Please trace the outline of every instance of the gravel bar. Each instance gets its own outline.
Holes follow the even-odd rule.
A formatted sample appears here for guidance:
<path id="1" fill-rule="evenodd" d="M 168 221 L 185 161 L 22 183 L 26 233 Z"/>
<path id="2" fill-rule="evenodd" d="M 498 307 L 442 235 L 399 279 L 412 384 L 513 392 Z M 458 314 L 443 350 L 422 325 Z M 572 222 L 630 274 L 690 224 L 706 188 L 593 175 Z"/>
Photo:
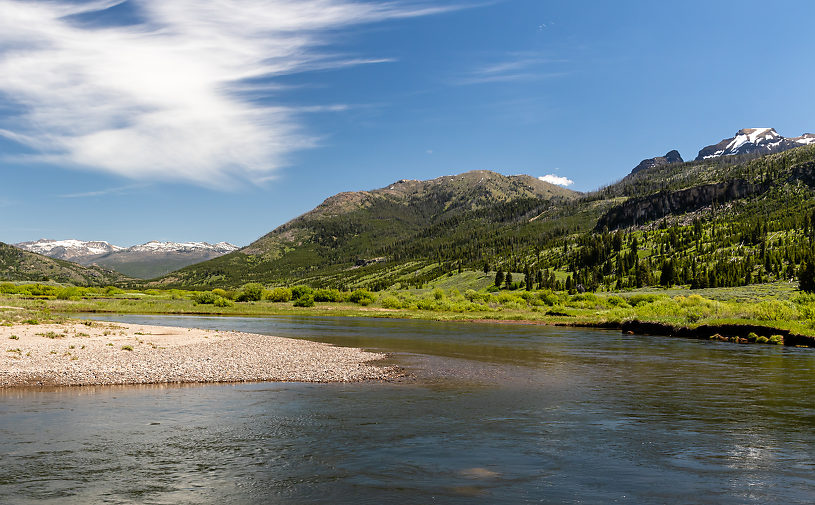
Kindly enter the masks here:
<path id="1" fill-rule="evenodd" d="M 3 345 L 0 360 L 0 388 L 24 386 L 50 386 L 269 381 L 298 382 L 350 382 L 391 380 L 401 375 L 396 367 L 374 363 L 388 357 L 384 354 L 302 340 L 247 333 L 89 321 L 72 321 L 64 324 L 55 324 L 0 326 L 0 341 Z"/>

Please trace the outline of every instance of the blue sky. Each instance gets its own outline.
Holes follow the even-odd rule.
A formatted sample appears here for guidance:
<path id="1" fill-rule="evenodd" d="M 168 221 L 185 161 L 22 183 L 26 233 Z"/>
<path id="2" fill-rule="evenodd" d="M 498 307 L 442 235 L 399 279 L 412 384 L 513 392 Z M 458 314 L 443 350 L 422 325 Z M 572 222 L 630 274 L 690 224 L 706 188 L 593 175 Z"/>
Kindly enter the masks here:
<path id="1" fill-rule="evenodd" d="M 39 238 L 105 240 L 124 246 L 156 240 L 248 243 L 338 192 L 378 188 L 402 178 L 425 179 L 477 169 L 569 178 L 577 191 L 591 190 L 621 178 L 642 159 L 678 149 L 685 159 L 743 127 L 774 127 L 784 137 L 815 131 L 810 33 L 815 4 L 800 1 L 558 2 L 541 0 L 385 2 L 251 0 L 203 3 L 189 0 L 0 1 L 0 241 L 11 243 Z"/>

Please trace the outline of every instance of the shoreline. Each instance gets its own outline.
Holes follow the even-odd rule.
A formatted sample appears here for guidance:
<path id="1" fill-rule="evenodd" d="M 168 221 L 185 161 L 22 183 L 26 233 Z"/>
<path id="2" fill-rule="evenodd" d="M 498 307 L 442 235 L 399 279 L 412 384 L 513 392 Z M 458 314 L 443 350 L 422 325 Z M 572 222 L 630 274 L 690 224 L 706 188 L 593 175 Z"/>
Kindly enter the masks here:
<path id="1" fill-rule="evenodd" d="M 95 321 L 70 320 L 63 323 L 31 325 L 21 324 L 0 327 L 0 339 L 4 346 L 0 360 L 0 389 L 20 387 L 85 386 L 155 384 L 264 382 L 285 382 L 338 383 L 377 381 L 390 381 L 400 376 L 398 367 L 381 364 L 389 355 L 310 341 L 248 333 Z"/>

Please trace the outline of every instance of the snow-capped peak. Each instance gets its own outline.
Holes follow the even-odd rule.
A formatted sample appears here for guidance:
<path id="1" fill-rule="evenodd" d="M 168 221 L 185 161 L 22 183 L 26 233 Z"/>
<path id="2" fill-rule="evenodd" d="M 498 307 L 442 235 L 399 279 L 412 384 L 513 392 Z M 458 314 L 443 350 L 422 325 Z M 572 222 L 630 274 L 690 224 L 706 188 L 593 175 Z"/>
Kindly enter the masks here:
<path id="1" fill-rule="evenodd" d="M 42 239 L 35 241 L 16 244 L 17 247 L 32 252 L 61 259 L 70 259 L 79 257 L 94 256 L 99 256 L 125 249 L 122 247 L 113 245 L 105 241 L 84 241 L 73 239 L 62 240 Z"/>
<path id="2" fill-rule="evenodd" d="M 786 138 L 780 135 L 772 128 L 746 128 L 738 131 L 734 137 L 723 140 L 717 144 L 708 146 L 702 149 L 696 159 L 700 160 L 720 157 L 754 153 L 767 154 L 779 152 L 815 142 L 815 135 L 809 134 L 795 138 Z"/>
<path id="3" fill-rule="evenodd" d="M 226 242 L 220 242 L 216 244 L 210 244 L 206 242 L 184 242 L 182 243 L 172 242 L 151 241 L 144 244 L 132 246 L 126 250 L 132 252 L 167 252 L 190 251 L 206 251 L 221 252 L 225 253 L 235 251 L 238 247 Z"/>

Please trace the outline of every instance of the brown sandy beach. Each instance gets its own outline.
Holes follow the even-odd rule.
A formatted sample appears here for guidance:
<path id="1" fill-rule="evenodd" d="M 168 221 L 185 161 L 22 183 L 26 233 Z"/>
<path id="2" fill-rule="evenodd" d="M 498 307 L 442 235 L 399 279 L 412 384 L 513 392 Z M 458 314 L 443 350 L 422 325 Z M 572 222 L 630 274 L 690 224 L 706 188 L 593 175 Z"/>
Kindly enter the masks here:
<path id="1" fill-rule="evenodd" d="M 215 382 L 272 381 L 321 382 L 354 382 L 370 380 L 386 380 L 398 374 L 394 367 L 381 366 L 372 362 L 386 358 L 384 354 L 301 340 L 245 333 L 116 323 L 69 321 L 63 324 L 53 324 L 0 326 L 0 387 Z"/>

